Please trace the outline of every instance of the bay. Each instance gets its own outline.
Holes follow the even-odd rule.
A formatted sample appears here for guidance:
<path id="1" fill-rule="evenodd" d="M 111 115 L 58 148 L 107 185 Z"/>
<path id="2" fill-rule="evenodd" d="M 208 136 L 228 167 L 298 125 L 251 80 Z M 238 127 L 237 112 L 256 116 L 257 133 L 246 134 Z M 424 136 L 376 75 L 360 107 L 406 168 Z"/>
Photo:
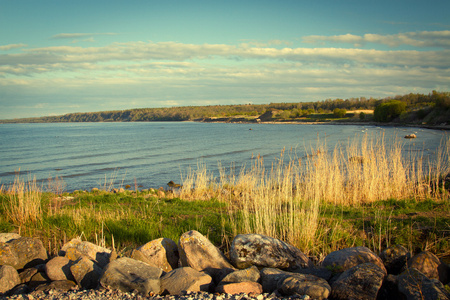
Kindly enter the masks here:
<path id="1" fill-rule="evenodd" d="M 205 165 L 207 169 L 217 175 L 219 162 L 225 168 L 235 165 L 238 169 L 242 166 L 251 164 L 252 158 L 262 156 L 267 167 L 276 162 L 284 148 L 297 157 L 302 157 L 320 140 L 330 151 L 338 145 L 346 145 L 350 140 L 362 138 L 366 134 L 379 137 L 384 135 L 388 143 L 397 137 L 402 144 L 405 154 L 417 151 L 423 151 L 424 155 L 432 157 L 447 133 L 443 131 L 419 128 L 321 124 L 317 125 L 283 124 L 253 124 L 174 122 L 142 122 L 137 123 L 57 123 L 35 124 L 0 124 L 0 185 L 8 186 L 19 173 L 23 180 L 34 177 L 44 187 L 49 178 L 62 177 L 68 192 L 79 189 L 103 188 L 111 184 L 115 187 L 122 187 L 128 184 L 134 188 L 135 184 L 143 188 L 155 188 L 164 187 L 170 181 L 180 182 L 190 169 L 196 169 L 198 165 Z M 403 139 L 405 134 L 416 133 L 417 139 Z"/>

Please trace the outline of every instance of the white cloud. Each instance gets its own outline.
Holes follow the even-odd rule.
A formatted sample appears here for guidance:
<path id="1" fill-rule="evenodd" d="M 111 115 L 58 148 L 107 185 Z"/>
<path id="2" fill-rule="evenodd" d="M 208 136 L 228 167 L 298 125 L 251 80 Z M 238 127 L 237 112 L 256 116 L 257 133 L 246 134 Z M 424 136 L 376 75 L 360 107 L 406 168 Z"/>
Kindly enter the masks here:
<path id="1" fill-rule="evenodd" d="M 12 44 L 0 46 L 0 50 L 4 51 L 8 51 L 8 50 L 20 48 L 26 47 L 29 45 L 24 44 L 20 43 L 22 44 Z"/>

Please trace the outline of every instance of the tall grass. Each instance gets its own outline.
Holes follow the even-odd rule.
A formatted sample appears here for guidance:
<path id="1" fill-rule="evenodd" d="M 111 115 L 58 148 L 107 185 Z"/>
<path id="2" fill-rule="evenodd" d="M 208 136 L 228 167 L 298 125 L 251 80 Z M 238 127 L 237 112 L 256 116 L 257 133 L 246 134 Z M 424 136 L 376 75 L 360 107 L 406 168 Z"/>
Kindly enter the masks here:
<path id="1" fill-rule="evenodd" d="M 237 174 L 232 170 L 227 172 L 222 168 L 218 178 L 213 178 L 203 165 L 185 179 L 179 196 L 186 199 L 209 199 L 213 197 L 228 203 L 228 215 L 233 225 L 233 234 L 242 233 L 260 233 L 279 238 L 297 246 L 308 253 L 319 243 L 336 243 L 339 224 L 320 224 L 320 208 L 323 203 L 357 206 L 380 200 L 393 199 L 419 199 L 432 198 L 439 200 L 448 200 L 449 194 L 443 187 L 442 177 L 450 172 L 450 163 L 449 156 L 450 139 L 444 140 L 434 161 L 429 160 L 420 152 L 406 156 L 402 154 L 404 150 L 400 138 L 386 142 L 384 135 L 370 137 L 366 134 L 362 137 L 358 137 L 329 151 L 325 142 L 318 141 L 315 147 L 309 148 L 304 156 L 299 157 L 293 152 L 282 151 L 277 161 L 267 170 L 262 157 L 256 157 L 249 168 L 243 167 Z"/>

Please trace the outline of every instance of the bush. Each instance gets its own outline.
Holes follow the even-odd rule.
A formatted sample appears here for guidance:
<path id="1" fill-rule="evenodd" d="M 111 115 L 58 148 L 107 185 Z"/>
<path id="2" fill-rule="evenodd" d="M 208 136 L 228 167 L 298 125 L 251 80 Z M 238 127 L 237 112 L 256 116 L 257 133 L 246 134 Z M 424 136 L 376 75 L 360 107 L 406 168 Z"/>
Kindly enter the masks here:
<path id="1" fill-rule="evenodd" d="M 374 117 L 375 121 L 382 122 L 389 122 L 396 118 L 400 116 L 400 114 L 406 110 L 406 103 L 398 100 L 390 100 L 390 101 L 382 103 L 375 108 L 374 113 Z"/>
<path id="2" fill-rule="evenodd" d="M 365 120 L 366 118 L 366 114 L 364 112 L 360 112 L 359 117 L 360 120 Z"/>
<path id="3" fill-rule="evenodd" d="M 347 112 L 345 109 L 343 109 L 335 108 L 333 111 L 333 116 L 337 118 L 341 118 L 345 117 L 345 116 Z"/>

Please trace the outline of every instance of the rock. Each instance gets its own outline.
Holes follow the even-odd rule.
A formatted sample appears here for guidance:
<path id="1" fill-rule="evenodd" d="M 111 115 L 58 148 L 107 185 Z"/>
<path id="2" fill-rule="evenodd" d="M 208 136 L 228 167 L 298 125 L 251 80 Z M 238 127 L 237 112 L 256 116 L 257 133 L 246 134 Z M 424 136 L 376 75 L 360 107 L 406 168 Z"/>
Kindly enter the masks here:
<path id="1" fill-rule="evenodd" d="M 89 289 L 97 287 L 101 276 L 103 271 L 96 263 L 89 259 L 85 257 L 83 257 L 70 266 L 70 270 L 76 282 L 80 287 L 85 289 Z"/>
<path id="2" fill-rule="evenodd" d="M 385 266 L 388 273 L 396 275 L 400 273 L 408 260 L 411 258 L 411 253 L 404 247 L 400 245 L 395 245 L 388 248 L 381 252 L 380 256 Z"/>
<path id="3" fill-rule="evenodd" d="M 61 256 L 65 256 L 74 262 L 82 256 L 87 256 L 91 260 L 95 262 L 102 268 L 103 268 L 110 262 L 111 250 L 102 247 L 94 244 L 87 241 L 82 241 L 79 239 L 73 239 L 61 247 L 59 255 Z"/>
<path id="4" fill-rule="evenodd" d="M 233 266 L 228 261 L 221 251 L 212 244 L 207 238 L 197 231 L 192 230 L 181 235 L 179 242 L 179 252 L 181 264 L 183 266 L 188 266 L 198 271 L 202 271 L 207 273 L 213 277 L 218 283 L 227 274 L 234 270 Z"/>
<path id="5" fill-rule="evenodd" d="M 223 278 L 219 285 L 227 284 L 231 283 L 248 282 L 258 282 L 260 279 L 260 273 L 257 267 L 256 266 L 252 266 L 252 267 L 242 270 L 237 270 L 233 272 L 230 273 Z"/>
<path id="6" fill-rule="evenodd" d="M 441 261 L 441 264 L 438 266 L 439 280 L 445 285 L 450 283 L 450 266 L 445 263 Z"/>
<path id="7" fill-rule="evenodd" d="M 32 276 L 30 280 L 27 284 L 32 288 L 34 288 L 40 285 L 50 282 L 50 280 L 46 274 L 45 272 L 38 271 L 35 275 Z"/>
<path id="8" fill-rule="evenodd" d="M 100 280 L 100 284 L 104 287 L 109 287 L 120 290 L 124 292 L 129 292 L 136 290 L 146 296 L 151 292 L 157 294 L 160 292 L 160 277 L 162 273 L 161 269 L 133 259 L 124 257 L 115 260 L 108 264 Z"/>
<path id="9" fill-rule="evenodd" d="M 321 278 L 317 277 L 313 275 L 301 274 L 296 274 L 298 275 L 288 277 L 283 280 L 278 282 L 278 290 L 284 295 L 307 295 L 314 299 L 327 299 L 331 292 L 331 288 L 327 281 Z"/>
<path id="10" fill-rule="evenodd" d="M 261 277 L 261 282 L 263 289 L 264 293 L 271 293 L 278 289 L 279 285 L 279 283 L 285 280 L 286 278 L 291 277 L 305 278 L 303 274 L 296 273 L 285 271 L 279 269 L 273 268 L 265 268 L 260 271 Z"/>
<path id="11" fill-rule="evenodd" d="M 57 256 L 48 261 L 45 266 L 45 271 L 48 277 L 53 281 L 58 281 L 67 280 L 74 281 L 73 275 L 72 274 L 70 270 L 70 267 L 72 263 L 67 257 L 61 256 Z"/>
<path id="12" fill-rule="evenodd" d="M 302 268 L 296 269 L 292 271 L 293 273 L 306 274 L 313 275 L 323 279 L 327 281 L 329 281 L 333 275 L 333 272 L 330 270 L 324 267 L 315 267 L 311 268 Z"/>
<path id="13" fill-rule="evenodd" d="M 166 238 L 161 238 L 149 242 L 136 249 L 143 253 L 150 263 L 162 269 L 163 271 L 168 272 L 178 267 L 179 256 L 177 244 L 173 240 Z"/>
<path id="14" fill-rule="evenodd" d="M 175 269 L 164 275 L 161 279 L 161 288 L 162 294 L 179 295 L 186 292 L 195 292 L 204 291 L 208 292 L 213 285 L 212 277 L 207 274 L 208 273 L 198 271 L 190 267 L 180 267 L 182 268 Z"/>
<path id="15" fill-rule="evenodd" d="M 233 240 L 230 251 L 230 258 L 232 262 L 237 268 L 242 269 L 255 265 L 259 267 L 266 267 L 284 269 L 292 269 L 300 267 L 304 268 L 312 266 L 311 261 L 298 249 L 278 239 L 258 234 L 239 234 Z"/>
<path id="16" fill-rule="evenodd" d="M 261 284 L 258 283 L 253 281 L 250 281 L 246 282 L 242 282 L 234 283 L 222 284 L 217 287 L 215 291 L 218 293 L 233 294 L 242 294 L 240 293 L 249 294 L 262 294 L 263 290 Z"/>
<path id="17" fill-rule="evenodd" d="M 332 285 L 332 299 L 368 299 L 377 300 L 377 295 L 381 287 L 386 274 L 385 270 L 373 263 L 363 263 L 350 268 L 343 272 L 339 277 Z"/>
<path id="18" fill-rule="evenodd" d="M 409 134 L 407 135 L 403 138 L 409 139 L 413 139 L 417 137 L 415 134 Z"/>
<path id="19" fill-rule="evenodd" d="M 17 270 L 24 269 L 35 266 L 39 264 L 45 263 L 48 258 L 47 253 L 42 243 L 39 239 L 35 238 L 23 237 L 19 237 L 21 238 L 13 239 L 6 243 L 0 243 L 0 265 L 9 265 L 13 266 Z"/>
<path id="20" fill-rule="evenodd" d="M 442 283 L 437 280 L 429 279 L 425 275 L 415 268 L 411 268 L 404 271 L 398 276 L 398 280 L 399 292 L 408 300 L 412 300 L 421 299 L 425 300 L 444 299 L 450 299 L 450 294 L 445 288 Z"/>
<path id="21" fill-rule="evenodd" d="M 20 279 L 21 279 L 21 283 L 26 283 L 30 281 L 32 280 L 30 279 L 40 271 L 36 268 L 34 267 L 23 270 L 19 275 Z"/>
<path id="22" fill-rule="evenodd" d="M 397 277 L 396 275 L 388 274 L 383 283 L 378 293 L 377 299 L 394 300 L 402 299 L 402 298 L 399 292 L 398 282 Z"/>
<path id="23" fill-rule="evenodd" d="M 336 273 L 343 272 L 357 265 L 370 262 L 375 264 L 379 266 L 383 271 L 386 276 L 387 272 L 386 269 L 381 259 L 367 247 L 360 246 L 358 247 L 347 248 L 340 250 L 332 252 L 326 256 L 322 263 L 322 266 L 330 269 Z"/>
<path id="24" fill-rule="evenodd" d="M 7 265 L 1 265 L 0 268 L 0 294 L 5 293 L 9 291 L 21 283 L 21 281 L 19 275 L 17 271 L 14 267 Z"/>
<path id="25" fill-rule="evenodd" d="M 36 291 L 48 292 L 52 290 L 67 291 L 72 290 L 77 288 L 77 286 L 75 282 L 67 280 L 61 280 L 59 281 L 54 281 L 45 283 L 40 285 L 35 288 L 35 292 Z"/>
<path id="26" fill-rule="evenodd" d="M 439 260 L 435 255 L 428 251 L 424 251 L 410 258 L 407 263 L 408 268 L 415 268 L 423 274 L 430 279 L 439 279 L 439 273 L 438 268 L 440 264 L 441 264 Z"/>
<path id="27" fill-rule="evenodd" d="M 6 243 L 19 238 L 22 237 L 19 234 L 15 233 L 0 233 L 0 243 Z"/>

